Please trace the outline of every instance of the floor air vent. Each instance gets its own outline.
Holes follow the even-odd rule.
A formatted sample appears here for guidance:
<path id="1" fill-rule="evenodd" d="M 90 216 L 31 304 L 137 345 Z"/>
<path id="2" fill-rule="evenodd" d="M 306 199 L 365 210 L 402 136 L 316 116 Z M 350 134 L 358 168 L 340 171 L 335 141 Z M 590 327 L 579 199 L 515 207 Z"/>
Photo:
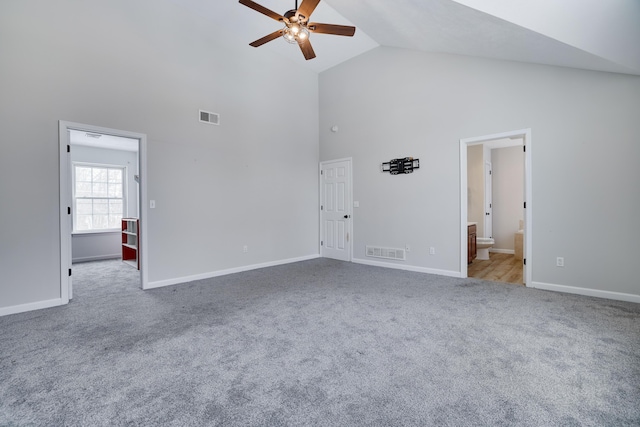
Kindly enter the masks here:
<path id="1" fill-rule="evenodd" d="M 371 246 L 366 246 L 366 256 L 371 257 L 390 259 L 399 260 L 406 260 L 405 251 L 404 249 L 398 249 L 381 247 Z"/>

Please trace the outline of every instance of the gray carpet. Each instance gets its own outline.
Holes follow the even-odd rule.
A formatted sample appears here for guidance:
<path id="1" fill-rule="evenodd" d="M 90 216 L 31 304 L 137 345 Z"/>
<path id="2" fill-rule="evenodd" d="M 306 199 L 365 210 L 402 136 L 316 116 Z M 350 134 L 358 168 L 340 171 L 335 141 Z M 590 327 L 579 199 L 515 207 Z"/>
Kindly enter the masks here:
<path id="1" fill-rule="evenodd" d="M 640 425 L 640 305 L 536 290 L 472 279 L 456 279 L 318 259 L 143 292 L 138 289 L 137 271 L 114 260 L 75 265 L 75 299 L 69 306 L 0 317 L 0 426 L 104 426 L 108 425 L 241 426 L 423 426 L 512 425 L 535 426 L 613 426 Z"/>

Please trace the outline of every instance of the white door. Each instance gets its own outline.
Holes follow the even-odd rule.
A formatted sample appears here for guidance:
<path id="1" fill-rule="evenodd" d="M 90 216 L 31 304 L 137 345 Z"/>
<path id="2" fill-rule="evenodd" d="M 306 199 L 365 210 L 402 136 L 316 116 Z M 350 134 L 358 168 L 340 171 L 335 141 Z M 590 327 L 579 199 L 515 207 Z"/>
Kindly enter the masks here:
<path id="1" fill-rule="evenodd" d="M 489 162 L 485 162 L 485 211 L 484 232 L 484 236 L 480 237 L 492 238 L 492 164 Z"/>
<path id="2" fill-rule="evenodd" d="M 320 177 L 321 185 L 321 209 L 320 213 L 321 227 L 321 256 L 347 261 L 351 261 L 351 244 L 350 240 L 351 226 L 351 160 L 339 160 L 341 161 L 325 162 L 321 163 Z"/>
<path id="3" fill-rule="evenodd" d="M 72 244 L 68 245 L 67 257 L 69 270 L 68 285 L 68 299 L 73 300 L 73 289 L 72 266 Z M 72 195 L 71 189 L 72 175 L 72 167 L 70 151 L 70 144 L 67 144 L 66 159 L 66 163 L 67 163 L 65 180 L 69 186 L 69 194 Z M 71 229 L 72 231 L 72 199 L 69 197 L 67 204 L 67 211 L 66 220 L 68 224 L 67 232 L 70 237 L 70 242 L 72 242 Z M 71 131 L 67 130 L 68 142 L 70 139 L 69 135 Z"/>

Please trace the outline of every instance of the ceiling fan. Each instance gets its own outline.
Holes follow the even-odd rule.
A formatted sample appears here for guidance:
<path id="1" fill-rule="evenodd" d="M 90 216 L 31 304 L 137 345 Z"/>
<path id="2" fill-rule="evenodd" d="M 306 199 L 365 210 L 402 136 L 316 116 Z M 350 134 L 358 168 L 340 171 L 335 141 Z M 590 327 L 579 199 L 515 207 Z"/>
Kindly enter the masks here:
<path id="1" fill-rule="evenodd" d="M 355 32 L 356 28 L 352 26 L 347 26 L 309 22 L 309 17 L 317 6 L 320 0 L 303 0 L 298 8 L 298 1 L 295 2 L 295 9 L 290 10 L 281 15 L 250 0 L 239 0 L 240 3 L 265 15 L 273 19 L 284 23 L 285 27 L 261 38 L 251 43 L 249 46 L 258 47 L 281 36 L 290 43 L 297 43 L 307 61 L 316 57 L 315 53 L 309 40 L 310 33 L 318 33 L 345 36 L 353 36 Z"/>

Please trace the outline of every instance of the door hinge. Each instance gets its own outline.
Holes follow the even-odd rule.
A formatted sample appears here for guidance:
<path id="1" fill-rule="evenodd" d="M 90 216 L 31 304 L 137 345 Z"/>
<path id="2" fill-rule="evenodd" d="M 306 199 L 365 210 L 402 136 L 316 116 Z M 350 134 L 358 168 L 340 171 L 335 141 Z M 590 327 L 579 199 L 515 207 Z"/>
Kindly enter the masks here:
<path id="1" fill-rule="evenodd" d="M 321 175 L 323 175 L 323 170 L 321 170 Z"/>
<path id="2" fill-rule="evenodd" d="M 68 143 L 67 148 L 67 153 L 70 153 L 70 146 Z"/>
<path id="3" fill-rule="evenodd" d="M 526 152 L 526 145 L 523 145 L 523 152 Z"/>
<path id="4" fill-rule="evenodd" d="M 72 270 L 70 267 L 68 271 L 68 276 L 71 277 L 72 275 Z"/>
<path id="5" fill-rule="evenodd" d="M 523 259 L 523 262 L 525 266 L 526 264 L 526 259 L 527 258 Z"/>
<path id="6" fill-rule="evenodd" d="M 524 207 L 526 210 L 526 202 L 524 202 Z"/>
<path id="7" fill-rule="evenodd" d="M 71 207 L 68 207 L 68 215 L 72 214 L 71 213 Z"/>
<path id="8" fill-rule="evenodd" d="M 323 241 L 321 241 L 321 246 L 323 246 Z"/>
<path id="9" fill-rule="evenodd" d="M 492 170 L 491 171 L 490 169 L 489 174 L 492 175 Z"/>
<path id="10" fill-rule="evenodd" d="M 321 205 L 321 210 L 323 210 L 323 205 Z"/>

